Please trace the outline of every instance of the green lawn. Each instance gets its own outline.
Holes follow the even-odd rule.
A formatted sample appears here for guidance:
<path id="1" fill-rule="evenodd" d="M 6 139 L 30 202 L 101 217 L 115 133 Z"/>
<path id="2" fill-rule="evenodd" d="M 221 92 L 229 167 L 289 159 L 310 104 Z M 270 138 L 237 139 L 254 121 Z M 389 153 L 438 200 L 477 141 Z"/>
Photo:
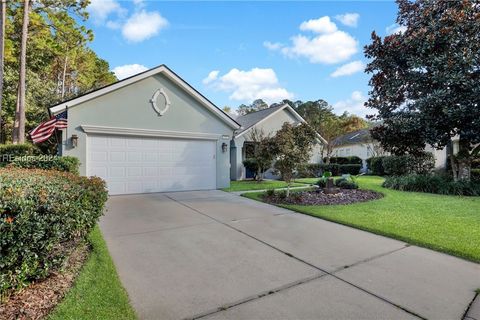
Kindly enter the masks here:
<path id="1" fill-rule="evenodd" d="M 361 188 L 374 190 L 383 193 L 385 197 L 378 200 L 350 205 L 318 206 L 282 205 L 284 207 L 303 213 L 354 227 L 401 240 L 413 244 L 444 252 L 480 263 L 480 197 L 471 197 L 449 196 L 421 193 L 395 191 L 381 187 L 383 181 L 381 177 L 364 176 L 357 178 Z M 243 195 L 249 198 L 260 200 L 261 193 L 252 193 Z M 305 183 L 314 182 L 319 179 L 299 179 Z"/>
<path id="2" fill-rule="evenodd" d="M 74 285 L 67 294 L 64 300 L 58 305 L 49 318 L 51 320 L 58 320 L 73 319 L 77 320 L 86 319 L 100 319 L 104 320 L 113 319 L 136 319 L 135 313 L 129 303 L 127 294 L 120 282 L 107 248 L 99 229 L 96 227 L 88 237 L 93 249 L 86 263 L 83 267 Z"/>
<path id="3" fill-rule="evenodd" d="M 243 180 L 239 181 L 230 181 L 230 187 L 222 189 L 224 191 L 231 192 L 240 191 L 257 190 L 261 190 L 281 188 L 287 187 L 287 183 L 283 181 L 273 180 L 265 180 L 260 182 L 249 180 Z M 293 183 L 290 185 L 294 187 L 297 186 L 305 186 L 301 183 Z"/>

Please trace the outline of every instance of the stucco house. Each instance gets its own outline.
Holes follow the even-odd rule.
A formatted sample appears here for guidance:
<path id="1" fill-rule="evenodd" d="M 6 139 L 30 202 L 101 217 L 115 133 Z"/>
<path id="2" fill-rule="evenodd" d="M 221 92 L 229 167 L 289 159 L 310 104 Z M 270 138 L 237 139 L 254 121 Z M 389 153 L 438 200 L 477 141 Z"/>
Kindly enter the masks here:
<path id="1" fill-rule="evenodd" d="M 235 120 L 221 110 L 166 66 L 162 65 L 131 77 L 49 108 L 51 115 L 55 115 L 64 111 L 68 111 L 68 128 L 62 132 L 62 139 L 59 150 L 62 155 L 75 156 L 81 160 L 80 174 L 90 176 L 98 176 L 106 180 L 110 195 L 157 192 L 214 189 L 228 187 L 230 182 L 230 141 L 234 133 L 241 126 Z"/>
<path id="2" fill-rule="evenodd" d="M 250 135 L 253 130 L 262 131 L 264 134 L 272 136 L 281 128 L 284 123 L 298 124 L 306 122 L 290 105 L 284 104 L 244 115 L 234 118 L 242 126 L 234 134 L 230 144 L 230 156 L 231 162 L 230 175 L 232 180 L 239 180 L 253 178 L 254 173 L 246 169 L 243 164 L 243 160 L 251 157 L 253 143 Z M 319 134 L 310 158 L 310 163 L 319 163 L 321 160 L 321 143 L 325 142 Z M 265 173 L 265 178 L 270 179 L 275 179 L 279 177 L 274 174 L 272 168 Z"/>
<path id="3" fill-rule="evenodd" d="M 376 141 L 372 138 L 368 129 L 361 130 L 358 130 L 341 136 L 336 138 L 333 143 L 335 145 L 332 156 L 337 157 L 357 156 L 362 159 L 363 165 L 362 171 L 365 172 L 367 168 L 366 165 L 366 160 L 371 157 L 377 156 L 388 155 L 381 147 L 378 141 Z M 435 149 L 430 146 L 426 146 L 425 151 L 433 153 L 435 160 L 435 169 L 444 169 L 447 165 L 447 148 L 439 150 Z"/>

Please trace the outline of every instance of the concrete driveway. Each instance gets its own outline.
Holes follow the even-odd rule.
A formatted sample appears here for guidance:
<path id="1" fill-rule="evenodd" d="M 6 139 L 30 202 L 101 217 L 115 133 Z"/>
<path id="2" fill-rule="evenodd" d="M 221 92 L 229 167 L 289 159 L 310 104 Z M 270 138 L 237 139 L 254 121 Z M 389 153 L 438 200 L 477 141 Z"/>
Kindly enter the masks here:
<path id="1" fill-rule="evenodd" d="M 111 197 L 108 203 L 108 210 L 100 225 L 121 279 L 140 319 L 401 319 L 461 319 L 480 286 L 480 265 L 376 235 L 250 200 L 220 191 L 189 192 L 119 196 Z"/>

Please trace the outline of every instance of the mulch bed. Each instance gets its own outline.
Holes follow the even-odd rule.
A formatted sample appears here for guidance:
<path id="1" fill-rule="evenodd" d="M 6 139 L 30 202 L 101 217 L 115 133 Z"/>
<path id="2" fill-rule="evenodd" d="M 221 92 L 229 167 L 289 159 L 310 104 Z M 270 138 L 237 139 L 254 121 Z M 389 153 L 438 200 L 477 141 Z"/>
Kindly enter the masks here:
<path id="1" fill-rule="evenodd" d="M 267 202 L 275 204 L 284 204 L 307 205 L 329 205 L 350 204 L 360 202 L 365 202 L 381 198 L 384 196 L 380 193 L 369 190 L 353 189 L 340 189 L 338 193 L 334 194 L 327 194 L 320 190 L 316 191 L 305 191 L 292 193 L 289 198 L 284 198 L 277 193 L 272 196 L 265 195 L 263 199 Z"/>
<path id="2" fill-rule="evenodd" d="M 8 300 L 0 303 L 0 319 L 5 320 L 18 320 L 16 319 L 28 320 L 45 319 L 48 315 L 61 300 L 72 285 L 81 268 L 88 257 L 90 249 L 87 244 L 81 244 L 74 250 L 67 260 L 62 271 L 53 272 L 49 277 L 44 280 L 33 283 L 27 287 L 11 295 Z"/>

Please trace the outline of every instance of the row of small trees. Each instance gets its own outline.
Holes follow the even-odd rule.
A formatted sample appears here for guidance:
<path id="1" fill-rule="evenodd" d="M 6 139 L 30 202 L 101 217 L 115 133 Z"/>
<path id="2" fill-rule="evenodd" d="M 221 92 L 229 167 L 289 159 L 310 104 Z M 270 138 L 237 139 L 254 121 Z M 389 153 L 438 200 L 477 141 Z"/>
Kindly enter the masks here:
<path id="1" fill-rule="evenodd" d="M 273 166 L 279 173 L 287 184 L 287 197 L 289 194 L 289 188 L 295 173 L 301 165 L 306 163 L 309 160 L 312 149 L 317 138 L 317 134 L 308 124 L 293 125 L 289 123 L 284 123 L 281 129 L 273 136 L 266 134 L 261 130 L 255 128 L 250 132 L 249 137 L 254 144 L 253 153 L 253 157 L 247 160 L 256 171 L 256 180 L 262 180 L 264 172 Z"/>

